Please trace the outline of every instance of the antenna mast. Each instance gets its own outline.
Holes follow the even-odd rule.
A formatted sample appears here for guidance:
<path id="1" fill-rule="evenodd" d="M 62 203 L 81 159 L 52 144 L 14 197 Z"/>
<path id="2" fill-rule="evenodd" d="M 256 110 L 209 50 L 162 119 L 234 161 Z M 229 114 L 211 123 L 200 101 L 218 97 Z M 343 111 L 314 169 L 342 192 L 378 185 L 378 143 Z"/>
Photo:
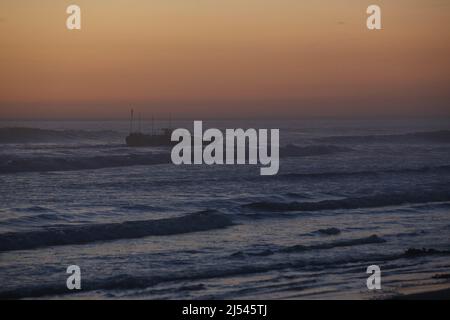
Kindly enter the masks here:
<path id="1" fill-rule="evenodd" d="M 130 134 L 132 134 L 133 130 L 133 116 L 134 112 L 133 108 L 131 108 L 131 112 L 130 123 Z"/>

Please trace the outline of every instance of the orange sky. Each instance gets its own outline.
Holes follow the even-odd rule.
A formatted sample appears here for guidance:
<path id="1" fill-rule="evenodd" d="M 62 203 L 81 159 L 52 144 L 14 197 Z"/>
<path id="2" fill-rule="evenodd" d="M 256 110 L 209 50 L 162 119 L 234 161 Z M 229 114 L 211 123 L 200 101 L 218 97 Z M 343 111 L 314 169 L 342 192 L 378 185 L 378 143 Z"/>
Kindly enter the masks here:
<path id="1" fill-rule="evenodd" d="M 320 0 L 75 0 L 71 1 L 29 0 L 1 0 L 0 8 L 0 119 L 19 118 L 127 118 L 130 104 L 147 116 L 162 116 L 169 114 L 184 118 L 239 117 L 290 117 L 356 115 L 450 115 L 450 2 L 446 0 Z M 383 11 L 383 31 L 367 31 L 365 9 L 371 4 L 379 4 Z M 82 31 L 70 31 L 65 28 L 66 7 L 74 2 L 82 8 Z"/>

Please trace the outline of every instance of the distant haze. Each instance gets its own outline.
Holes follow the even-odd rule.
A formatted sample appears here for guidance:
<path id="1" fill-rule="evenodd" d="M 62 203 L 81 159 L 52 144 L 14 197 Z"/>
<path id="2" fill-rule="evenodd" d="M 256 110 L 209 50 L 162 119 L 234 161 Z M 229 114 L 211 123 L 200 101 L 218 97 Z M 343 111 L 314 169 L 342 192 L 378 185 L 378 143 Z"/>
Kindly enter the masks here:
<path id="1" fill-rule="evenodd" d="M 450 2 L 445 0 L 376 0 L 382 9 L 382 31 L 366 30 L 366 8 L 375 1 L 347 0 L 129 0 L 74 0 L 82 9 L 82 31 L 70 31 L 65 28 L 66 7 L 73 2 L 44 0 L 38 1 L 1 0 L 0 8 L 0 119 L 42 119 L 46 118 L 119 119 L 126 118 L 131 105 L 145 117 L 152 117 L 205 118 L 345 116 L 369 116 L 373 115 L 418 116 L 450 115 Z"/>

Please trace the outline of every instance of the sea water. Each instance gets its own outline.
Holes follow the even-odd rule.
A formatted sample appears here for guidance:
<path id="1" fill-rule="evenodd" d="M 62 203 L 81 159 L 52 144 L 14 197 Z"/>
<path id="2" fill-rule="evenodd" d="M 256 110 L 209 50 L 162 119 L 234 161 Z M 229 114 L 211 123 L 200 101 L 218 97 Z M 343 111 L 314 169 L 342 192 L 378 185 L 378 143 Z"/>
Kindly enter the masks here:
<path id="1" fill-rule="evenodd" d="M 339 298 L 371 298 L 386 297 L 408 289 L 442 285 L 446 280 L 435 276 L 448 273 L 450 263 L 450 119 L 402 120 L 322 120 L 288 121 L 204 121 L 204 128 L 280 128 L 280 169 L 276 176 L 260 176 L 256 166 L 175 166 L 170 162 L 170 148 L 128 148 L 124 142 L 129 122 L 95 121 L 0 122 L 0 298 L 36 298 L 47 297 L 70 298 L 203 299 L 262 298 L 266 299 Z M 371 265 L 379 265 L 382 273 L 382 291 L 369 291 L 366 286 L 366 268 Z M 69 291 L 66 286 L 66 267 L 77 264 L 81 271 L 81 291 Z M 174 122 L 173 127 L 189 127 L 189 122 Z M 143 131 L 152 125 L 143 121 Z"/>

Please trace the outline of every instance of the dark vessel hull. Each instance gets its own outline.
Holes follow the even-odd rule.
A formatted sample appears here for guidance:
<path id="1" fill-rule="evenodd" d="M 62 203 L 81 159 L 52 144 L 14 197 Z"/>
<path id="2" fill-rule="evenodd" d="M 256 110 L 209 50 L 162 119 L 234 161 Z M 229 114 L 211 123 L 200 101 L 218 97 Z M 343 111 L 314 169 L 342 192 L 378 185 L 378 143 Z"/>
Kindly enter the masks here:
<path id="1" fill-rule="evenodd" d="M 152 147 L 165 146 L 171 146 L 174 144 L 171 140 L 171 136 L 167 134 L 157 135 L 148 135 L 140 133 L 132 133 L 126 137 L 126 142 L 127 146 L 132 147 L 149 147 L 154 146 Z"/>

